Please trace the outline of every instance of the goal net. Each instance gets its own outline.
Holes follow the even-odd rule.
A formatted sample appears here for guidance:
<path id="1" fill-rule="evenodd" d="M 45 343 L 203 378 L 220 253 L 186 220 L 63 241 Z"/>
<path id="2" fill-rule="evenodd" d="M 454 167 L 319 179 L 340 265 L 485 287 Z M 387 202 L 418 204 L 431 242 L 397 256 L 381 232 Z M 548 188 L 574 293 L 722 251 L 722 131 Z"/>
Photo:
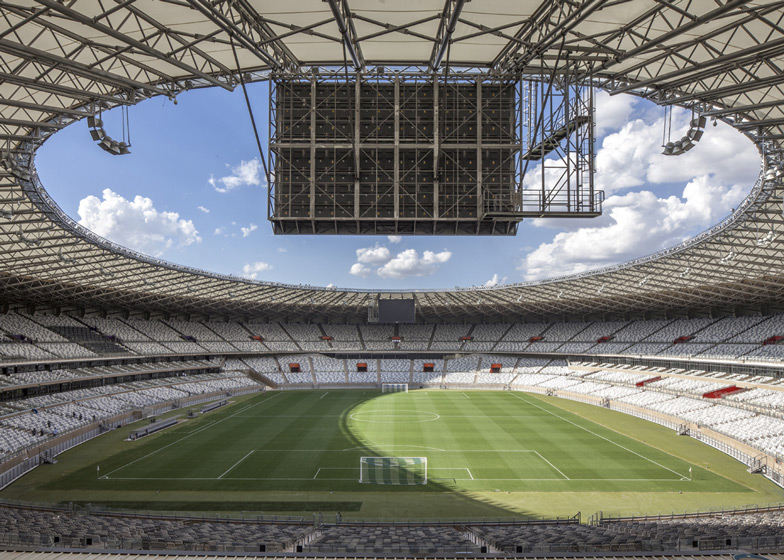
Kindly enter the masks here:
<path id="1" fill-rule="evenodd" d="M 416 485 L 427 484 L 427 457 L 360 457 L 360 483 L 400 485 Z"/>
<path id="2" fill-rule="evenodd" d="M 408 383 L 382 383 L 382 393 L 408 392 Z"/>

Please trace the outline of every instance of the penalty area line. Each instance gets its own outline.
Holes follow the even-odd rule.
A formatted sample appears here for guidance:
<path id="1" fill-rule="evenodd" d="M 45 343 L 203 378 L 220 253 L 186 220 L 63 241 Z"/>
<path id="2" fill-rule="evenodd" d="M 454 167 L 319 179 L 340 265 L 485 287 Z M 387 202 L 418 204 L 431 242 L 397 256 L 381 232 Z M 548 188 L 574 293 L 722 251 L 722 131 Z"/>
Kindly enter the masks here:
<path id="1" fill-rule="evenodd" d="M 559 419 L 583 430 L 620 448 L 668 471 L 676 475 L 682 479 L 688 479 L 683 474 L 661 464 L 656 461 L 626 447 L 606 437 L 596 433 L 587 428 L 559 415 L 540 406 L 535 403 L 513 394 L 512 396 L 545 412 Z"/>
<path id="2" fill-rule="evenodd" d="M 540 453 L 538 451 L 534 451 L 535 455 L 536 454 L 544 461 L 554 469 L 562 476 L 567 480 L 571 479 L 567 476 L 559 469 L 552 463 L 548 460 Z"/>
<path id="3" fill-rule="evenodd" d="M 253 450 L 248 453 L 241 459 L 238 461 L 222 474 L 217 479 L 221 479 L 227 474 L 255 452 L 255 450 Z"/>

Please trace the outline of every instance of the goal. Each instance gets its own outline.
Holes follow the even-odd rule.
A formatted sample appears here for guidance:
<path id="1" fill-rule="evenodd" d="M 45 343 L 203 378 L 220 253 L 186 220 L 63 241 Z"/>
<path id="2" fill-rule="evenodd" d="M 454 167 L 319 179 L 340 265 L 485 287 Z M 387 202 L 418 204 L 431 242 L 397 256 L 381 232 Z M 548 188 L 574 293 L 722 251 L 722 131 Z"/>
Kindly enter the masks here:
<path id="1" fill-rule="evenodd" d="M 360 457 L 360 483 L 399 485 L 422 485 L 427 484 L 427 457 Z"/>
<path id="2" fill-rule="evenodd" d="M 382 393 L 408 392 L 408 383 L 382 383 Z"/>

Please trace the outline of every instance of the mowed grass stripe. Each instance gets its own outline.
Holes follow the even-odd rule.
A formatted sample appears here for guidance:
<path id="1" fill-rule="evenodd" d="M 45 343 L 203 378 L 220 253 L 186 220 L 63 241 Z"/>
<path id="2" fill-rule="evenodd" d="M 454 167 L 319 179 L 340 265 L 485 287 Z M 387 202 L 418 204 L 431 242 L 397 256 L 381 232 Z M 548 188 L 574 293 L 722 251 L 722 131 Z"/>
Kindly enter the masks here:
<path id="1" fill-rule="evenodd" d="M 96 481 L 95 464 L 65 483 L 78 487 L 111 492 L 114 499 L 122 499 L 118 493 L 134 490 L 158 490 L 212 492 L 294 491 L 431 492 L 507 490 L 511 491 L 576 492 L 617 491 L 653 492 L 736 491 L 744 487 L 703 469 L 692 483 L 661 467 L 687 473 L 688 463 L 553 406 L 532 395 L 512 395 L 507 392 L 474 391 L 467 400 L 460 392 L 438 391 L 386 394 L 332 389 L 325 398 L 323 391 L 294 391 L 264 395 L 238 408 L 231 408 L 188 422 L 170 434 L 151 436 L 149 441 L 125 442 L 126 450 L 112 457 L 100 459 L 101 473 L 123 467 L 106 480 Z M 427 457 L 432 483 L 424 487 L 400 487 L 396 490 L 358 483 L 360 456 Z M 435 479 L 450 479 L 446 485 Z"/>
<path id="2" fill-rule="evenodd" d="M 231 478 L 312 478 L 315 471 L 311 472 L 313 462 L 317 462 L 323 453 L 317 449 L 328 449 L 325 443 L 331 440 L 337 429 L 337 422 L 335 418 L 319 419 L 318 414 L 323 411 L 326 415 L 331 406 L 309 391 L 307 395 L 295 397 L 295 409 L 302 412 L 302 416 L 287 414 L 292 405 L 286 407 L 284 418 L 278 417 L 276 423 L 266 419 L 250 418 L 255 436 L 254 446 L 258 451 L 231 473 Z M 300 447 L 309 451 L 301 451 Z"/>
<path id="3" fill-rule="evenodd" d="M 481 405 L 491 416 L 483 423 L 482 430 L 486 434 L 485 439 L 491 447 L 500 450 L 520 449 L 526 451 L 525 455 L 500 453 L 488 456 L 489 470 L 479 470 L 474 473 L 475 478 L 501 479 L 520 478 L 564 479 L 568 478 L 562 471 L 538 455 L 537 451 L 548 452 L 542 430 L 546 435 L 547 431 L 537 415 L 527 415 L 531 418 L 515 418 L 512 414 L 517 412 L 493 395 L 483 394 L 484 398 L 473 400 Z M 508 420 L 502 419 L 505 413 L 511 416 Z M 501 465 L 505 466 L 504 470 L 499 469 Z"/>
<path id="4" fill-rule="evenodd" d="M 166 453 L 173 454 L 178 453 L 173 448 L 192 438 L 199 442 L 200 447 L 204 439 L 204 433 L 208 430 L 214 429 L 224 422 L 245 411 L 265 403 L 270 400 L 280 396 L 281 394 L 265 394 L 256 402 L 249 404 L 243 403 L 237 411 L 230 407 L 218 412 L 208 421 L 191 421 L 190 425 L 181 427 L 171 431 L 151 436 L 147 439 L 138 440 L 139 448 L 133 452 L 129 452 L 111 463 L 109 469 L 104 470 L 106 479 L 114 474 L 136 466 L 141 468 L 155 464 L 155 456 L 163 456 L 161 461 L 168 462 L 171 457 L 165 457 Z M 129 457 L 128 461 L 123 461 L 124 457 Z M 217 420 L 214 416 L 218 416 Z"/>
<path id="5" fill-rule="evenodd" d="M 612 445 L 616 446 L 622 450 L 648 462 L 681 478 L 687 478 L 686 474 L 676 471 L 660 462 L 633 449 L 626 445 L 599 433 L 588 427 L 559 413 L 548 410 L 544 407 L 518 395 L 513 395 L 517 398 L 535 407 L 545 411 L 557 418 L 596 437 Z M 601 429 L 598 425 L 595 429 Z"/>
<path id="6" fill-rule="evenodd" d="M 602 466 L 607 459 L 615 458 L 630 478 L 646 478 L 652 481 L 650 485 L 654 490 L 668 490 L 672 487 L 667 478 L 662 476 L 662 472 L 683 483 L 681 473 L 685 473 L 688 478 L 689 467 L 692 467 L 692 478 L 683 490 L 735 491 L 745 489 L 736 483 L 700 467 L 694 462 L 690 462 L 671 455 L 662 450 L 650 446 L 640 441 L 585 419 L 555 406 L 532 394 L 508 396 L 549 414 L 558 421 L 570 425 L 587 435 L 583 436 L 605 441 L 607 445 L 615 448 L 606 449 L 594 462 Z M 606 478 L 613 478 L 609 472 L 604 472 Z M 585 438 L 575 437 L 576 442 Z M 629 457 L 634 457 L 639 460 L 633 460 Z"/>

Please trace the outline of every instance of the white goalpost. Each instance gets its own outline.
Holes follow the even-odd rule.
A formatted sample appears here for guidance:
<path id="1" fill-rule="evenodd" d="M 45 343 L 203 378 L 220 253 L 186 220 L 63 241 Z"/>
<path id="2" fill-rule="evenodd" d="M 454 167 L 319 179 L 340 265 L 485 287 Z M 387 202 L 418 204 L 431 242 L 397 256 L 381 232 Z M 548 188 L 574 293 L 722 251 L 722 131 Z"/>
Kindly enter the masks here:
<path id="1" fill-rule="evenodd" d="M 427 457 L 360 457 L 360 483 L 403 485 L 420 485 L 427 484 Z"/>
<path id="2" fill-rule="evenodd" d="M 408 383 L 382 383 L 382 393 L 408 392 Z"/>

